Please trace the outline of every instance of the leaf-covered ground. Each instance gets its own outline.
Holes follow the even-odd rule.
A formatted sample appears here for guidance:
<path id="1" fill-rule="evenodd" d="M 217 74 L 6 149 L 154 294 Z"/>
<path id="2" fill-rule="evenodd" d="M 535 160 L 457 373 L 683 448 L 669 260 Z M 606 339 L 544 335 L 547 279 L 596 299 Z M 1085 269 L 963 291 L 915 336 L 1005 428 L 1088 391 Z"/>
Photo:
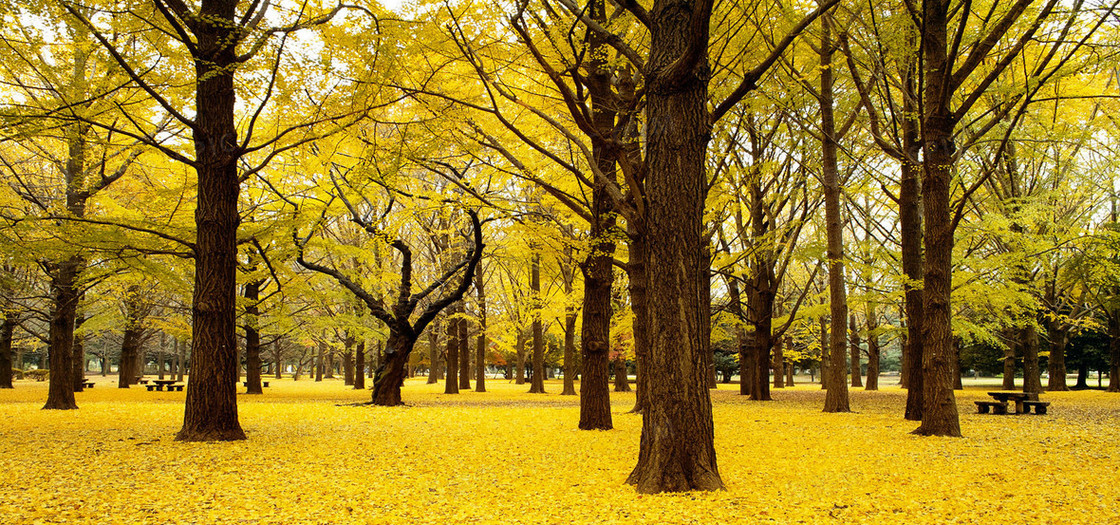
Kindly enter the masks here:
<path id="1" fill-rule="evenodd" d="M 816 385 L 775 390 L 772 403 L 745 402 L 726 384 L 714 394 L 717 454 L 726 492 L 651 496 L 638 494 L 623 482 L 636 460 L 641 417 L 623 413 L 633 405 L 633 393 L 613 396 L 615 431 L 577 431 L 578 398 L 559 396 L 560 384 L 549 384 L 549 395 L 527 395 L 528 386 L 491 380 L 488 392 L 443 396 L 441 387 L 410 379 L 403 395 L 409 406 L 394 408 L 344 405 L 366 399 L 367 393 L 347 390 L 339 383 L 280 380 L 260 396 L 240 397 L 241 422 L 250 439 L 238 443 L 189 444 L 172 441 L 181 423 L 183 393 L 121 390 L 106 382 L 78 395 L 80 411 L 40 411 L 46 396 L 45 383 L 18 382 L 16 390 L 0 390 L 0 522 L 5 523 L 647 523 L 1120 523 L 1120 395 L 1096 391 L 1043 394 L 1052 404 L 1048 416 L 975 415 L 972 401 L 985 398 L 983 387 L 958 393 L 964 438 L 922 438 L 908 434 L 916 425 L 901 418 L 905 392 L 891 386 L 880 392 L 852 391 L 853 414 L 823 414 L 823 394 Z"/>

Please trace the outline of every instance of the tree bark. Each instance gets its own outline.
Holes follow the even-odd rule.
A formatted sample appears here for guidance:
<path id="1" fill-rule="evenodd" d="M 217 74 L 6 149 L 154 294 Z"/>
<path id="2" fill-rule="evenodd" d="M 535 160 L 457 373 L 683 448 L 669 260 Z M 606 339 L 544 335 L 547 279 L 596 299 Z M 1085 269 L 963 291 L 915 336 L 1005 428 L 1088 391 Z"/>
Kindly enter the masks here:
<path id="1" fill-rule="evenodd" d="M 829 371 L 831 375 L 828 385 L 824 408 L 824 412 L 850 412 L 847 379 L 847 365 L 845 357 L 846 338 L 842 335 L 847 332 L 846 321 L 848 317 L 846 289 L 844 279 L 843 224 L 840 207 L 841 190 L 838 170 L 837 149 L 833 104 L 833 77 L 832 58 L 836 47 L 832 39 L 832 23 L 829 15 L 821 16 L 822 30 L 820 54 L 821 84 L 820 100 L 822 151 L 822 181 L 825 205 L 831 333 L 829 353 Z"/>
<path id="2" fill-rule="evenodd" d="M 620 354 L 614 359 L 614 392 L 630 392 L 631 388 L 628 379 L 628 372 L 625 358 Z"/>
<path id="3" fill-rule="evenodd" d="M 528 393 L 545 393 L 544 384 L 545 375 L 544 366 L 544 350 L 543 327 L 541 316 L 542 301 L 540 293 L 540 254 L 535 252 L 532 259 L 530 278 L 530 290 L 533 304 L 532 341 L 532 366 L 531 387 Z"/>
<path id="4" fill-rule="evenodd" d="M 430 327 L 427 332 L 429 339 L 429 353 L 430 369 L 427 384 L 434 384 L 443 378 L 443 362 L 442 355 L 439 350 L 439 331 L 437 327 L 441 326 L 442 322 L 438 319 L 432 322 Z"/>
<path id="5" fill-rule="evenodd" d="M 3 320 L 0 324 L 0 389 L 9 389 L 13 388 L 13 373 L 12 347 L 14 332 L 17 323 L 14 314 L 9 312 L 0 312 L 3 316 Z"/>
<path id="6" fill-rule="evenodd" d="M 459 385 L 457 376 L 459 368 L 459 348 L 460 346 L 458 342 L 459 332 L 458 324 L 463 320 L 459 317 L 455 317 L 462 305 L 456 305 L 449 308 L 445 326 L 445 334 L 446 340 L 445 345 L 446 367 L 445 387 L 444 394 L 455 394 L 459 393 Z"/>
<path id="7" fill-rule="evenodd" d="M 1053 320 L 1048 323 L 1049 346 L 1048 371 L 1049 378 L 1047 387 L 1047 391 L 1069 391 L 1066 379 L 1067 371 L 1065 357 L 1069 336 L 1069 331 L 1057 320 Z"/>
<path id="8" fill-rule="evenodd" d="M 247 394 L 263 394 L 261 378 L 260 334 L 258 329 L 259 299 L 260 288 L 263 283 L 259 279 L 244 284 L 243 295 L 247 302 L 244 321 L 246 368 L 246 374 L 245 381 Z"/>
<path id="9" fill-rule="evenodd" d="M 878 319 L 877 305 L 873 302 L 869 301 L 867 307 L 867 317 L 866 321 L 867 331 L 867 344 L 868 364 L 865 385 L 865 390 L 873 391 L 878 389 L 878 382 L 880 371 L 880 345 L 878 331 L 879 326 Z"/>
<path id="10" fill-rule="evenodd" d="M 354 390 L 365 390 L 365 370 L 366 366 L 365 359 L 366 346 L 364 338 L 357 341 L 355 352 L 355 357 L 353 385 Z"/>
<path id="11" fill-rule="evenodd" d="M 1042 393 L 1042 388 L 1038 357 L 1038 352 L 1039 342 L 1037 329 L 1033 323 L 1028 321 L 1028 324 L 1021 330 L 1023 343 L 1023 348 L 1024 370 L 1023 392 L 1032 393 Z"/>
<path id="12" fill-rule="evenodd" d="M 525 383 L 526 344 L 527 340 L 527 335 L 523 329 L 518 329 L 516 349 L 515 383 L 519 385 Z"/>
<path id="13" fill-rule="evenodd" d="M 195 147 L 198 196 L 195 214 L 196 228 L 196 266 L 192 307 L 192 343 L 190 380 L 187 387 L 183 426 L 175 438 L 181 441 L 245 440 L 245 435 L 238 420 L 236 386 L 238 375 L 235 302 L 237 255 L 236 239 L 240 218 L 238 210 L 239 183 L 238 162 L 241 156 L 235 120 L 234 72 L 238 65 L 236 46 L 241 28 L 235 20 L 236 0 L 203 0 L 193 25 L 196 39 L 195 67 L 196 105 L 193 133 Z"/>
<path id="14" fill-rule="evenodd" d="M 925 76 L 924 111 L 922 118 L 923 171 L 922 192 L 926 248 L 924 256 L 923 321 L 922 334 L 923 354 L 922 358 L 923 404 L 922 423 L 913 433 L 920 435 L 961 436 L 959 418 L 953 389 L 951 307 L 950 303 L 952 273 L 953 225 L 951 214 L 951 177 L 955 151 L 952 135 L 954 122 L 950 108 L 952 67 L 947 55 L 949 0 L 924 0 L 922 4 L 924 25 L 922 37 Z"/>
<path id="15" fill-rule="evenodd" d="M 633 315 L 632 328 L 634 340 L 636 369 L 635 404 L 629 413 L 642 414 L 649 403 L 648 397 L 649 389 L 648 380 L 649 376 L 646 366 L 649 340 L 648 279 L 646 261 L 648 257 L 648 249 L 644 225 L 632 223 L 628 226 L 628 236 L 629 260 L 626 268 L 629 281 L 629 290 Z"/>
<path id="16" fill-rule="evenodd" d="M 859 387 L 863 387 L 862 381 L 861 356 L 861 337 L 859 331 L 859 326 L 856 315 L 850 312 L 849 317 L 850 351 L 850 364 L 851 384 L 852 388 Z"/>
<path id="17" fill-rule="evenodd" d="M 475 379 L 476 383 L 475 388 L 475 392 L 486 392 L 485 386 L 487 338 L 487 308 L 483 275 L 483 267 L 480 263 L 476 268 L 476 272 L 474 278 L 474 285 L 476 292 L 478 312 L 479 332 L 477 336 L 475 365 L 476 375 Z"/>
<path id="18" fill-rule="evenodd" d="M 1108 392 L 1120 392 L 1120 312 L 1106 313 L 1109 342 L 1109 379 Z"/>
<path id="19" fill-rule="evenodd" d="M 414 344 L 414 340 L 390 328 L 390 333 L 385 345 L 385 358 L 380 363 L 375 373 L 371 403 L 380 406 L 397 406 L 402 404 L 401 393 L 401 387 L 407 375 L 407 363 Z M 455 382 L 452 377 L 451 382 Z"/>
<path id="20" fill-rule="evenodd" d="M 459 376 L 459 390 L 471 390 L 470 377 L 471 372 L 470 361 L 469 334 L 469 322 L 465 319 L 461 319 L 458 324 L 458 336 L 457 340 L 458 344 Z M 465 301 L 460 303 L 460 308 L 463 313 L 467 312 Z"/>
<path id="21" fill-rule="evenodd" d="M 702 315 L 700 286 L 708 284 L 708 271 L 703 254 L 707 244 L 702 231 L 706 189 L 705 154 L 711 131 L 707 109 L 707 84 L 710 77 L 707 56 L 708 30 L 712 4 L 687 0 L 655 0 L 650 16 L 651 21 L 647 105 L 647 183 L 648 213 L 646 217 L 649 343 L 643 372 L 649 374 L 638 461 L 628 480 L 641 493 L 699 490 L 716 490 L 724 488 L 716 462 L 708 373 L 700 339 Z"/>

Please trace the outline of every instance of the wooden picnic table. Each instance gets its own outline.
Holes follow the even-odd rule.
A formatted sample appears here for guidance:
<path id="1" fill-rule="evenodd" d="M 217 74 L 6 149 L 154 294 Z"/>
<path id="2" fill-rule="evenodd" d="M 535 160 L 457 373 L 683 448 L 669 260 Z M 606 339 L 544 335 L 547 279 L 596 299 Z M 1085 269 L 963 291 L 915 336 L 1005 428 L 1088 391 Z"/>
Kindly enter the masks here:
<path id="1" fill-rule="evenodd" d="M 986 393 L 997 401 L 976 401 L 979 413 L 987 413 L 990 409 L 994 409 L 995 414 L 1007 414 L 1007 405 L 1010 400 L 1015 402 L 1014 414 L 1021 414 L 1030 413 L 1031 407 L 1035 408 L 1035 412 L 1040 415 L 1046 413 L 1049 402 L 1042 402 L 1038 400 L 1038 394 L 1031 392 L 1018 392 L 1000 391 Z"/>
<path id="2" fill-rule="evenodd" d="M 153 384 L 147 385 L 148 391 L 156 390 L 163 391 L 166 386 L 168 391 L 176 390 L 178 391 L 182 391 L 184 385 L 176 383 L 179 381 L 172 379 L 171 380 L 165 379 L 154 379 L 156 380 L 151 380 Z"/>

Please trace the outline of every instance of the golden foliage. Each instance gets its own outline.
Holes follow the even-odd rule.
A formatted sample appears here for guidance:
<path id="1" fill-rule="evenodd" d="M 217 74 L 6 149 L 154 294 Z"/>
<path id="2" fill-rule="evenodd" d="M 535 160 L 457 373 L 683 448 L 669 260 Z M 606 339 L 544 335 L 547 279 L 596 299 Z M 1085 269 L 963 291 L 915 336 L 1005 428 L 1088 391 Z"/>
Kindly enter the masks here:
<path id="1" fill-rule="evenodd" d="M 0 390 L 0 522 L 9 523 L 792 523 L 1120 523 L 1120 478 L 1115 467 L 1120 445 L 1120 396 L 1098 392 L 1047 393 L 1049 416 L 974 415 L 972 401 L 987 397 L 981 389 L 958 394 L 964 438 L 921 438 L 908 434 L 916 425 L 901 419 L 905 393 L 893 387 L 879 392 L 852 391 L 854 414 L 822 414 L 822 392 L 816 384 L 774 391 L 775 402 L 751 403 L 727 388 L 714 392 L 717 454 L 727 492 L 641 496 L 623 482 L 636 460 L 641 417 L 617 413 L 614 431 L 577 431 L 578 398 L 525 393 L 529 387 L 491 379 L 485 393 L 442 394 L 442 387 L 410 379 L 403 394 L 410 406 L 391 408 L 346 405 L 367 400 L 367 392 L 345 390 L 338 380 L 321 382 L 273 380 L 264 395 L 240 397 L 241 420 L 249 441 L 217 444 L 179 443 L 171 439 L 181 423 L 183 393 L 119 390 L 107 382 L 78 395 L 79 411 L 41 411 L 46 383 L 18 382 L 16 390 Z M 612 397 L 616 413 L 633 405 L 632 392 Z"/>

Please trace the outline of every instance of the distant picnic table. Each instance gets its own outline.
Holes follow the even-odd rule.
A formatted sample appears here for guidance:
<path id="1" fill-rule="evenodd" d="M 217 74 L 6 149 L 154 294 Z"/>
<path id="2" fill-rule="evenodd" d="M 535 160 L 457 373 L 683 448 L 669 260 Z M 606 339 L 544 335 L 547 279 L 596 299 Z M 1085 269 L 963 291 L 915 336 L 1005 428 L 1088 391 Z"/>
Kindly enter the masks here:
<path id="1" fill-rule="evenodd" d="M 157 379 L 151 380 L 152 384 L 146 385 L 148 390 L 149 391 L 157 390 L 162 392 L 166 386 L 167 391 L 182 391 L 184 386 L 183 384 L 178 384 L 178 380 Z"/>
<path id="2" fill-rule="evenodd" d="M 1027 392 L 1013 392 L 1001 391 L 986 393 L 996 401 L 975 401 L 979 413 L 986 413 L 990 411 L 996 414 L 1008 414 L 1008 401 L 1014 401 L 1014 414 L 1027 414 L 1031 412 L 1032 406 L 1038 415 L 1046 414 L 1050 403 L 1039 401 L 1037 393 Z"/>

